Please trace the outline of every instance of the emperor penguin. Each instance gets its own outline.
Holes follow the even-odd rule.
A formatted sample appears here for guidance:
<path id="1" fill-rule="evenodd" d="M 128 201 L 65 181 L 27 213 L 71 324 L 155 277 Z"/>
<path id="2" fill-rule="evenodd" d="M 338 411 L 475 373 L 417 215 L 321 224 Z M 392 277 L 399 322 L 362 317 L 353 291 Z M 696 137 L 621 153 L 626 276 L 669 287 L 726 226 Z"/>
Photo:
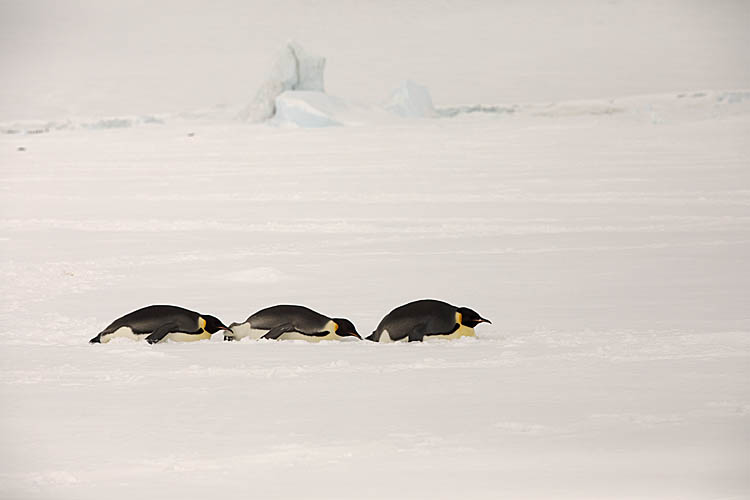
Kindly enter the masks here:
<path id="1" fill-rule="evenodd" d="M 276 305 L 261 310 L 253 314 L 243 323 L 232 323 L 230 327 L 231 333 L 226 333 L 224 340 L 239 340 L 246 337 L 254 339 L 301 340 L 316 342 L 323 340 L 341 340 L 347 337 L 361 338 L 352 322 L 343 318 L 331 318 L 303 306 L 295 305 Z"/>
<path id="2" fill-rule="evenodd" d="M 166 339 L 178 341 L 194 341 L 206 339 L 210 339 L 211 335 L 222 330 L 230 330 L 217 318 L 210 315 L 204 315 L 177 306 L 167 305 L 152 305 L 137 310 L 118 318 L 95 337 L 91 339 L 89 343 L 106 343 L 113 338 L 122 337 L 139 340 L 144 339 L 151 344 L 159 342 Z"/>
<path id="3" fill-rule="evenodd" d="M 375 342 L 422 341 L 426 338 L 435 338 L 452 339 L 467 336 L 475 337 L 474 327 L 482 322 L 491 323 L 488 319 L 483 318 L 474 310 L 464 307 L 458 307 L 438 300 L 428 299 L 423 299 L 406 304 L 394 309 L 383 318 L 375 330 L 367 339 Z"/>

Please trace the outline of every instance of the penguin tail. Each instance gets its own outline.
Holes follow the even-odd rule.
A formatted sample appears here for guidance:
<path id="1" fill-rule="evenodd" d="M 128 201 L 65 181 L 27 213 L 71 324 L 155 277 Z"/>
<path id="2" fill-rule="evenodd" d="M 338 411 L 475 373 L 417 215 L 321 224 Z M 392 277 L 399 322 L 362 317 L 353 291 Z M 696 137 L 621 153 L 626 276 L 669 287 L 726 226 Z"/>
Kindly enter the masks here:
<path id="1" fill-rule="evenodd" d="M 376 333 L 375 331 L 369 336 L 365 337 L 365 340 L 368 340 L 373 342 L 377 342 L 379 341 L 376 337 Z"/>
<path id="2" fill-rule="evenodd" d="M 101 333 L 98 334 L 88 342 L 91 344 L 101 343 Z"/>

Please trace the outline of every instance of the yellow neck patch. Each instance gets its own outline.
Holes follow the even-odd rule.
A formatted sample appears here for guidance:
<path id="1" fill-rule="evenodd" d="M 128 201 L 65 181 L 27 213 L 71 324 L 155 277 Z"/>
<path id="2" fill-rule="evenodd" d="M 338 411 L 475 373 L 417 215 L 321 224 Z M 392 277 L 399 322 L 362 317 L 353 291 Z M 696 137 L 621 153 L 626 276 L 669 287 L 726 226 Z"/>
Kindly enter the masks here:
<path id="1" fill-rule="evenodd" d="M 204 318 L 200 317 L 198 319 L 198 325 L 200 329 L 205 330 L 206 322 L 206 321 Z"/>

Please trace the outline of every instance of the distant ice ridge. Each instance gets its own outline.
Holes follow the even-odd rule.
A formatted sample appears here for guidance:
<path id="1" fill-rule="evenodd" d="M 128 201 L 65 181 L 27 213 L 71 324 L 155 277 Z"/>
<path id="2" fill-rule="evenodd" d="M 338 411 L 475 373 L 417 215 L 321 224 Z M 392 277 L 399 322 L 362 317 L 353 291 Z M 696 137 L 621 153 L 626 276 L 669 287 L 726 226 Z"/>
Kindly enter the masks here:
<path id="1" fill-rule="evenodd" d="M 403 119 L 453 118 L 461 116 L 481 114 L 501 117 L 518 116 L 534 116 L 554 118 L 571 118 L 587 116 L 615 116 L 628 120 L 650 123 L 655 125 L 683 120 L 707 119 L 719 116 L 730 116 L 750 113 L 750 91 L 702 91 L 673 94 L 648 95 L 605 99 L 577 100 L 548 103 L 533 103 L 504 105 L 471 105 L 435 108 L 427 88 L 407 80 L 392 92 L 388 100 L 381 106 L 354 105 L 342 99 L 329 96 L 321 92 L 307 92 L 289 91 L 281 94 L 275 99 L 277 112 L 270 123 L 276 125 L 305 127 L 314 127 L 398 122 Z"/>
<path id="2" fill-rule="evenodd" d="M 276 113 L 268 123 L 275 126 L 309 128 L 336 126 L 353 126 L 357 125 L 390 123 L 399 118 L 381 107 L 353 103 L 321 92 L 307 91 L 288 91 L 279 95 L 275 100 Z"/>
<path id="3" fill-rule="evenodd" d="M 294 125 L 305 128 L 336 126 L 345 124 L 340 115 L 348 114 L 349 108 L 345 101 L 328 95 L 322 92 L 304 91 L 287 91 L 276 97 L 274 101 L 275 107 L 275 113 L 270 123 L 277 125 Z"/>
<path id="4" fill-rule="evenodd" d="M 429 92 L 426 87 L 416 84 L 408 79 L 392 92 L 385 106 L 387 110 L 403 117 L 413 117 L 423 118 L 432 117 L 437 115 Z"/>
<path id="5" fill-rule="evenodd" d="M 29 134 L 41 134 L 55 131 L 73 129 L 106 129 L 127 128 L 139 125 L 162 124 L 166 122 L 163 117 L 152 115 L 143 115 L 141 116 L 127 116 L 96 118 L 74 119 L 59 120 L 55 121 L 33 120 L 0 124 L 0 132 L 7 134 L 14 134 L 18 133 Z"/>
<path id="6" fill-rule="evenodd" d="M 572 118 L 586 116 L 597 116 L 603 118 L 622 119 L 659 125 L 686 120 L 697 120 L 750 114 L 750 90 L 700 91 L 618 97 L 609 99 L 574 100 L 549 103 L 531 103 L 500 105 L 433 106 L 427 88 L 408 81 L 398 87 L 382 105 L 367 105 L 355 103 L 314 90 L 288 90 L 274 97 L 274 117 L 264 122 L 276 126 L 308 128 L 317 127 L 399 123 L 404 119 L 447 119 L 483 115 L 504 118 L 531 116 L 555 118 Z M 131 115 L 104 117 L 73 118 L 62 120 L 31 120 L 0 123 L 0 134 L 36 135 L 65 130 L 101 130 L 126 128 L 146 125 L 151 126 L 169 123 L 228 123 L 237 119 L 238 107 L 219 105 L 213 107 L 172 114 Z"/>
<path id="7" fill-rule="evenodd" d="M 274 64 L 269 76 L 257 91 L 254 100 L 244 109 L 239 114 L 240 119 L 255 122 L 263 122 L 275 116 L 277 110 L 276 98 L 281 94 L 287 91 L 309 91 L 324 92 L 324 73 L 326 58 L 309 53 L 296 42 L 290 41 L 282 49 Z"/>
<path id="8" fill-rule="evenodd" d="M 428 88 L 407 79 L 392 91 L 387 99 L 379 105 L 367 105 L 352 102 L 324 93 L 324 76 L 326 58 L 309 52 L 295 41 L 289 41 L 282 47 L 266 79 L 257 91 L 253 101 L 240 110 L 236 107 L 218 106 L 184 113 L 43 121 L 31 121 L 0 124 L 0 134 L 41 134 L 58 130 L 79 129 L 116 129 L 137 126 L 189 121 L 223 123 L 238 119 L 254 123 L 262 123 L 274 126 L 308 128 L 399 123 L 405 119 L 444 119 L 474 115 L 483 115 L 500 118 L 537 116 L 559 118 L 590 116 L 611 117 L 656 125 L 685 120 L 696 120 L 750 113 L 750 90 L 718 91 L 699 91 L 602 99 L 574 100 L 560 102 L 499 105 L 485 105 L 481 104 L 435 107 Z"/>
<path id="9" fill-rule="evenodd" d="M 278 126 L 321 127 L 357 124 L 364 122 L 381 121 L 386 111 L 402 117 L 431 117 L 437 116 L 429 93 L 426 88 L 409 81 L 405 82 L 393 92 L 385 105 L 381 107 L 372 107 L 350 103 L 340 98 L 327 95 L 324 89 L 324 74 L 326 58 L 307 52 L 298 42 L 289 41 L 281 50 L 273 65 L 269 75 L 257 91 L 252 102 L 238 114 L 239 119 L 256 123 L 267 122 Z"/>
<path id="10" fill-rule="evenodd" d="M 275 113 L 269 123 L 279 126 L 294 126 L 303 128 L 380 123 L 399 121 L 403 118 L 432 118 L 438 116 L 427 89 L 410 81 L 406 81 L 393 92 L 385 104 L 381 106 L 370 106 L 348 102 L 346 100 L 317 91 L 286 91 L 275 97 Z"/>
<path id="11" fill-rule="evenodd" d="M 309 128 L 397 121 L 401 119 L 449 118 L 469 114 L 507 115 L 525 115 L 559 117 L 596 115 L 602 116 L 623 114 L 631 118 L 658 124 L 665 120 L 713 117 L 720 114 L 750 113 L 750 91 L 720 92 L 697 92 L 657 96 L 571 101 L 557 103 L 515 104 L 506 106 L 488 105 L 475 105 L 435 108 L 428 88 L 407 79 L 394 90 L 381 106 L 356 105 L 343 99 L 327 95 L 324 91 L 323 80 L 325 58 L 307 53 L 297 42 L 289 42 L 282 50 L 267 80 L 257 92 L 254 101 L 240 113 L 240 118 L 254 122 L 267 122 L 273 125 Z"/>
<path id="12" fill-rule="evenodd" d="M 234 119 L 237 113 L 236 107 L 232 108 L 225 105 L 217 105 L 212 107 L 176 113 L 168 113 L 95 117 L 75 117 L 59 120 L 28 120 L 0 123 L 0 134 L 18 134 L 33 135 L 65 130 L 99 130 L 122 129 L 147 125 L 163 125 L 167 123 L 184 122 L 192 122 L 196 121 L 226 123 Z"/>

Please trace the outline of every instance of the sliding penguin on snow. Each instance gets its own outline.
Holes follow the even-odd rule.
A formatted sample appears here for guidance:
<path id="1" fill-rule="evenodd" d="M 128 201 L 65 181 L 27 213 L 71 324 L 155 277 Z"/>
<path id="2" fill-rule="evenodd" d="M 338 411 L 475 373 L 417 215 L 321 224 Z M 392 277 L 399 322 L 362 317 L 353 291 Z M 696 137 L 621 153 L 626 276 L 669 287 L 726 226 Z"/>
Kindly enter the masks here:
<path id="1" fill-rule="evenodd" d="M 282 340 L 305 340 L 311 342 L 317 342 L 323 340 L 341 340 L 353 338 L 362 339 L 352 322 L 344 318 L 331 318 L 306 307 L 297 305 L 276 305 L 261 310 L 253 314 L 243 323 L 233 323 L 229 326 L 231 331 L 225 334 L 224 340 L 239 340 L 243 338 Z"/>
<path id="2" fill-rule="evenodd" d="M 210 315 L 202 315 L 196 312 L 176 306 L 168 305 L 151 305 L 132 312 L 117 319 L 96 336 L 90 340 L 90 343 L 107 343 L 113 338 L 121 337 L 139 340 L 144 339 L 151 344 L 167 339 L 177 341 L 194 341 L 208 339 L 216 332 L 230 330 L 217 318 Z"/>
<path id="3" fill-rule="evenodd" d="M 474 310 L 464 307 L 458 307 L 438 300 L 428 299 L 422 299 L 400 306 L 393 310 L 384 317 L 376 329 L 367 339 L 376 342 L 415 341 L 422 341 L 428 338 L 435 338 L 452 339 L 467 336 L 475 337 L 474 328 L 481 323 L 491 323 L 491 321 L 482 317 Z"/>

